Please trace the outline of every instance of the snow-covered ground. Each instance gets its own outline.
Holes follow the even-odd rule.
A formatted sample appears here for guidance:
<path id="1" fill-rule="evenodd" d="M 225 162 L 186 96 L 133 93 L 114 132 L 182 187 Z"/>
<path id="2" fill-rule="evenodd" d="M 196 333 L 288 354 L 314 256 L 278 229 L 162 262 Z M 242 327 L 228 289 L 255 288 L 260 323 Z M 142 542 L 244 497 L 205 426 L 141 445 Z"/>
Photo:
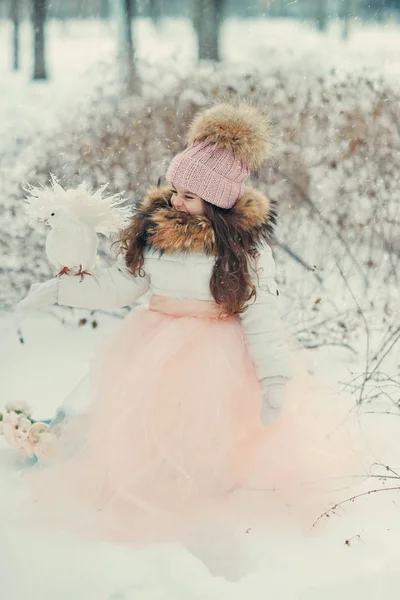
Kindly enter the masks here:
<path id="1" fill-rule="evenodd" d="M 7 516 L 20 494 L 20 467 L 12 453 L 0 439 L 0 557 L 1 597 L 5 600 L 40 599 L 81 600 L 200 600 L 226 597 L 230 599 L 317 600 L 377 600 L 397 600 L 400 588 L 400 568 L 398 561 L 400 530 L 399 492 L 383 492 L 358 500 L 307 539 L 286 532 L 266 540 L 247 540 L 247 547 L 256 560 L 253 568 L 236 583 L 213 576 L 199 559 L 179 546 L 156 546 L 144 549 L 83 542 L 63 534 L 50 534 L 9 523 Z M 108 67 L 115 54 L 115 29 L 96 22 L 72 23 L 65 27 L 53 22 L 49 28 L 50 81 L 42 83 L 30 83 L 30 30 L 24 25 L 22 71 L 17 74 L 9 72 L 9 24 L 0 23 L 0 81 L 2 134 L 0 141 L 0 217 L 15 186 L 23 185 L 28 178 L 43 144 L 51 135 L 62 135 L 62 127 L 79 126 L 79 106 L 87 112 L 91 96 L 109 75 Z M 36 417 L 49 417 L 85 374 L 101 337 L 115 326 L 115 318 L 97 314 L 98 327 L 76 325 L 77 314 L 59 310 L 30 316 L 22 325 L 23 345 L 6 311 L 0 316 L 0 411 L 6 402 L 22 400 L 32 405 Z M 223 55 L 242 72 L 249 65 L 262 71 L 268 62 L 306 74 L 312 65 L 346 71 L 357 69 L 365 73 L 380 73 L 395 85 L 399 74 L 400 42 L 399 29 L 393 24 L 382 28 L 357 25 L 349 42 L 345 44 L 339 40 L 336 24 L 325 37 L 308 26 L 282 21 L 231 21 L 226 24 L 223 34 Z M 141 22 L 136 29 L 138 52 L 143 62 L 148 93 L 165 93 L 178 77 L 192 69 L 195 53 L 194 36 L 189 22 L 167 21 L 157 33 L 149 22 Z M 336 381 L 346 381 L 352 373 L 363 372 L 366 338 L 360 337 L 355 343 L 360 353 L 357 358 L 344 347 L 315 349 L 308 357 L 317 374 L 329 375 Z M 395 469 L 400 467 L 400 438 L 398 434 L 398 416 L 371 414 L 365 418 L 365 434 L 371 433 L 380 442 L 376 458 Z M 394 368 L 399 362 L 398 349 L 393 348 L 390 363 Z M 378 317 L 374 322 L 374 335 L 380 333 Z"/>

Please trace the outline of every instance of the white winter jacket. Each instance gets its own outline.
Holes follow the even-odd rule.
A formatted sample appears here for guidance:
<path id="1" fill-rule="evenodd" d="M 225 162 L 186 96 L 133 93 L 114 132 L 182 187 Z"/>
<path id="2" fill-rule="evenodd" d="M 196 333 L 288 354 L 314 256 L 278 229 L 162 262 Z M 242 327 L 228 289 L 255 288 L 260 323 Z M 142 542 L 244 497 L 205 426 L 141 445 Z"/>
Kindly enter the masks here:
<path id="1" fill-rule="evenodd" d="M 149 193 L 141 208 L 146 240 L 145 258 L 143 268 L 144 276 L 133 276 L 121 258 L 113 267 L 96 270 L 92 277 L 88 276 L 81 282 L 79 277 L 61 277 L 58 290 L 58 304 L 94 309 L 112 309 L 131 305 L 147 292 L 178 299 L 213 300 L 210 290 L 210 280 L 216 256 L 208 253 L 208 245 L 203 252 L 198 251 L 210 233 L 209 222 L 202 217 L 190 217 L 189 224 L 187 215 L 179 215 L 179 221 L 171 218 L 171 209 L 166 203 L 169 188 L 157 189 Z M 275 265 L 271 249 L 265 241 L 259 243 L 259 257 L 253 260 L 250 271 L 257 294 L 256 299 L 249 302 L 245 311 L 239 316 L 246 335 L 249 350 L 259 380 L 272 377 L 290 377 L 290 372 L 286 345 L 279 312 L 279 292 L 274 279 Z M 263 205 L 269 201 L 259 192 L 248 189 L 247 193 L 251 192 L 252 201 L 262 199 Z M 274 219 L 271 206 L 270 220 Z M 200 229 L 202 234 L 201 238 L 197 235 Z"/>

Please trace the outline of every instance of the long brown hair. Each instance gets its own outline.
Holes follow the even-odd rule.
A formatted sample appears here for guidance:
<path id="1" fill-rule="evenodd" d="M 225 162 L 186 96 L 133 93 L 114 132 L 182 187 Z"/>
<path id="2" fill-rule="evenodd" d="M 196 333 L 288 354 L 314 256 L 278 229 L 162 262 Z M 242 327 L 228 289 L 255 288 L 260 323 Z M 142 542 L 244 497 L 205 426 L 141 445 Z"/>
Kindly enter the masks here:
<path id="1" fill-rule="evenodd" d="M 251 280 L 249 269 L 249 260 L 256 257 L 258 253 L 251 234 L 238 229 L 232 210 L 222 209 L 205 201 L 205 216 L 209 221 L 214 233 L 214 253 L 216 257 L 210 281 L 210 290 L 215 302 L 221 306 L 223 313 L 230 315 L 241 314 L 245 309 L 246 302 L 256 297 L 256 289 Z M 144 276 L 144 252 L 147 245 L 147 230 L 148 214 L 144 211 L 139 211 L 128 227 L 121 232 L 119 241 L 120 249 L 125 255 L 126 264 L 134 276 Z"/>
<path id="2" fill-rule="evenodd" d="M 257 252 L 249 236 L 243 235 L 243 232 L 239 232 L 230 218 L 231 212 L 206 202 L 205 207 L 205 215 L 210 220 L 215 236 L 215 242 L 216 258 L 210 281 L 210 290 L 214 299 L 222 308 L 224 312 L 230 315 L 239 314 L 244 311 L 246 303 L 256 296 L 256 287 L 252 284 L 249 272 L 249 259 L 256 256 Z"/>

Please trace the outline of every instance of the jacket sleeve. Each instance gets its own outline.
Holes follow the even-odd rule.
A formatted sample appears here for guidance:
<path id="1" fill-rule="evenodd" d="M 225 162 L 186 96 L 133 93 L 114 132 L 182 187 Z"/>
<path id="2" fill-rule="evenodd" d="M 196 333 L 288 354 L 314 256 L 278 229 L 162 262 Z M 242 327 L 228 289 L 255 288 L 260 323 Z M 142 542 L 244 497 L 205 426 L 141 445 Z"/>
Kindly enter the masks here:
<path id="1" fill-rule="evenodd" d="M 259 256 L 250 268 L 252 281 L 256 288 L 256 299 L 251 300 L 241 317 L 241 322 L 246 334 L 248 348 L 255 368 L 257 379 L 261 381 L 267 378 L 272 378 L 276 381 L 282 378 L 287 379 L 291 376 L 288 352 L 279 310 L 279 292 L 274 278 L 275 274 L 275 264 L 270 246 L 263 244 Z"/>
<path id="2" fill-rule="evenodd" d="M 93 276 L 87 276 L 82 280 L 77 276 L 64 276 L 60 278 L 58 287 L 57 304 L 80 308 L 99 309 L 113 309 L 128 306 L 147 292 L 149 288 L 149 276 L 142 277 L 133 275 L 126 266 L 124 262 L 120 260 L 113 267 L 95 270 Z"/>

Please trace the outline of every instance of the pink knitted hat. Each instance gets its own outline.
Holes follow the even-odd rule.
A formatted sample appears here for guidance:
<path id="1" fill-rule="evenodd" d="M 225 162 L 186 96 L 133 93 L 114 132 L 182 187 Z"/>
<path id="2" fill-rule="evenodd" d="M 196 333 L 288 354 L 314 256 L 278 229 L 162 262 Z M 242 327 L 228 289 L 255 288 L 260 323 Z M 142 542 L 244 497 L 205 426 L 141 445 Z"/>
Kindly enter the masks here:
<path id="1" fill-rule="evenodd" d="M 208 202 L 225 209 L 231 208 L 244 194 L 244 183 L 252 171 L 257 171 L 269 154 L 269 122 L 259 110 L 245 103 L 232 104 L 222 103 L 205 110 L 196 117 L 189 131 L 189 147 L 173 159 L 167 171 L 166 178 L 170 183 L 184 187 Z"/>

